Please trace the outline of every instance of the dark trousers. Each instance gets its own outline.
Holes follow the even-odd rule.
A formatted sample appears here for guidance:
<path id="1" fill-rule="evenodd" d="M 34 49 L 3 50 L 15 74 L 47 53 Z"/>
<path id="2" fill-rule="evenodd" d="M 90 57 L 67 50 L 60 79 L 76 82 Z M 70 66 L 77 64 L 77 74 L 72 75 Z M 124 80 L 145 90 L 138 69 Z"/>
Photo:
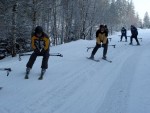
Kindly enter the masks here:
<path id="1" fill-rule="evenodd" d="M 102 48 L 103 46 L 103 56 L 106 56 L 108 48 L 108 40 L 107 38 L 107 43 L 105 44 L 103 44 Z M 95 55 L 97 51 L 101 46 L 101 44 L 97 44 L 96 42 L 96 45 L 93 50 L 92 53 L 93 57 Z"/>
<path id="2" fill-rule="evenodd" d="M 137 35 L 131 35 L 130 40 L 130 44 L 132 44 L 133 38 L 136 40 L 137 44 L 139 44 L 139 42 L 137 38 Z"/>
<path id="3" fill-rule="evenodd" d="M 41 68 L 43 69 L 47 69 L 48 67 L 48 66 L 49 52 L 45 52 L 44 54 L 33 52 L 29 59 L 28 63 L 27 63 L 26 67 L 32 68 L 33 65 L 38 55 L 39 56 L 43 56 Z"/>
<path id="4" fill-rule="evenodd" d="M 125 37 L 125 41 L 127 41 L 127 36 L 125 35 L 121 35 L 121 37 L 120 41 L 122 41 L 122 38 Z"/>

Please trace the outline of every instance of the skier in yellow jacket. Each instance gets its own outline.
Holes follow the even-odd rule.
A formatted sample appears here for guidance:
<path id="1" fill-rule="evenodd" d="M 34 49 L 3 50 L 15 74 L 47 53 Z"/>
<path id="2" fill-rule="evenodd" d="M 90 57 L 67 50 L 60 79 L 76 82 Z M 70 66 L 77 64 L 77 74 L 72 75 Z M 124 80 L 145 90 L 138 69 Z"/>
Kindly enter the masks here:
<path id="1" fill-rule="evenodd" d="M 103 47 L 104 48 L 103 51 L 103 57 L 101 58 L 106 59 L 106 57 L 108 46 L 108 40 L 107 35 L 108 37 L 108 31 L 106 30 L 104 25 L 100 25 L 99 29 L 96 31 L 96 45 L 93 50 L 90 57 L 92 59 L 94 59 L 94 56 L 99 48 Z"/>
<path id="2" fill-rule="evenodd" d="M 49 52 L 50 40 L 47 34 L 43 32 L 43 30 L 41 26 L 37 26 L 35 29 L 35 31 L 32 36 L 31 42 L 32 48 L 34 51 L 30 57 L 30 58 L 26 66 L 27 67 L 26 72 L 25 80 L 26 79 L 28 79 L 28 75 L 30 71 L 30 70 L 32 67 L 38 55 L 39 56 L 43 56 L 41 68 L 42 68 L 41 73 L 43 72 L 44 73 L 48 67 Z"/>

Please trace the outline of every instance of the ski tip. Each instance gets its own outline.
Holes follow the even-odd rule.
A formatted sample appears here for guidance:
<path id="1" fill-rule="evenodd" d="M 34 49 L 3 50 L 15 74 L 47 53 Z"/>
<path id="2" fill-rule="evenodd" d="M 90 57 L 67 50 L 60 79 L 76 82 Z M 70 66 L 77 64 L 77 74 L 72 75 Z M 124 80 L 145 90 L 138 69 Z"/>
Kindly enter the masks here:
<path id="1" fill-rule="evenodd" d="M 107 61 L 111 63 L 113 62 L 110 60 L 105 60 Z"/>
<path id="2" fill-rule="evenodd" d="M 104 59 L 106 58 L 101 58 L 104 60 L 110 63 L 112 63 L 112 61 L 107 59 L 108 58 Z"/>
<path id="3" fill-rule="evenodd" d="M 86 57 L 88 59 L 92 59 L 90 57 Z"/>
<path id="4" fill-rule="evenodd" d="M 92 60 L 96 62 L 100 62 L 100 60 L 92 59 L 90 57 L 86 57 L 87 59 Z"/>

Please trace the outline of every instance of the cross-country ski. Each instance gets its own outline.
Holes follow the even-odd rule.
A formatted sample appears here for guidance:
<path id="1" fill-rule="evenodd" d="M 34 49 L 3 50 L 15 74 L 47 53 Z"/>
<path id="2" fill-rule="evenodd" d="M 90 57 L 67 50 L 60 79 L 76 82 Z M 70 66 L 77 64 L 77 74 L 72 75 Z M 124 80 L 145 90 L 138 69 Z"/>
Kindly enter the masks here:
<path id="1" fill-rule="evenodd" d="M 102 60 L 104 60 L 108 62 L 112 63 L 112 61 L 107 59 L 108 58 L 102 58 Z"/>
<path id="2" fill-rule="evenodd" d="M 100 62 L 101 61 L 97 59 L 93 59 L 89 57 L 86 57 L 87 59 L 92 60 L 96 62 Z"/>

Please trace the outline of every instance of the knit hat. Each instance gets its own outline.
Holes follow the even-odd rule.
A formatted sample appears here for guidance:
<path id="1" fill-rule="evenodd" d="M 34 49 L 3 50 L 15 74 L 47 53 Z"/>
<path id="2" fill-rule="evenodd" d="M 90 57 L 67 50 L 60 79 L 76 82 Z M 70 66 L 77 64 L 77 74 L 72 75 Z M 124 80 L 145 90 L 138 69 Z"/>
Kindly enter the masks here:
<path id="1" fill-rule="evenodd" d="M 39 34 L 42 33 L 43 33 L 43 28 L 41 26 L 37 26 L 35 29 L 35 33 Z"/>

